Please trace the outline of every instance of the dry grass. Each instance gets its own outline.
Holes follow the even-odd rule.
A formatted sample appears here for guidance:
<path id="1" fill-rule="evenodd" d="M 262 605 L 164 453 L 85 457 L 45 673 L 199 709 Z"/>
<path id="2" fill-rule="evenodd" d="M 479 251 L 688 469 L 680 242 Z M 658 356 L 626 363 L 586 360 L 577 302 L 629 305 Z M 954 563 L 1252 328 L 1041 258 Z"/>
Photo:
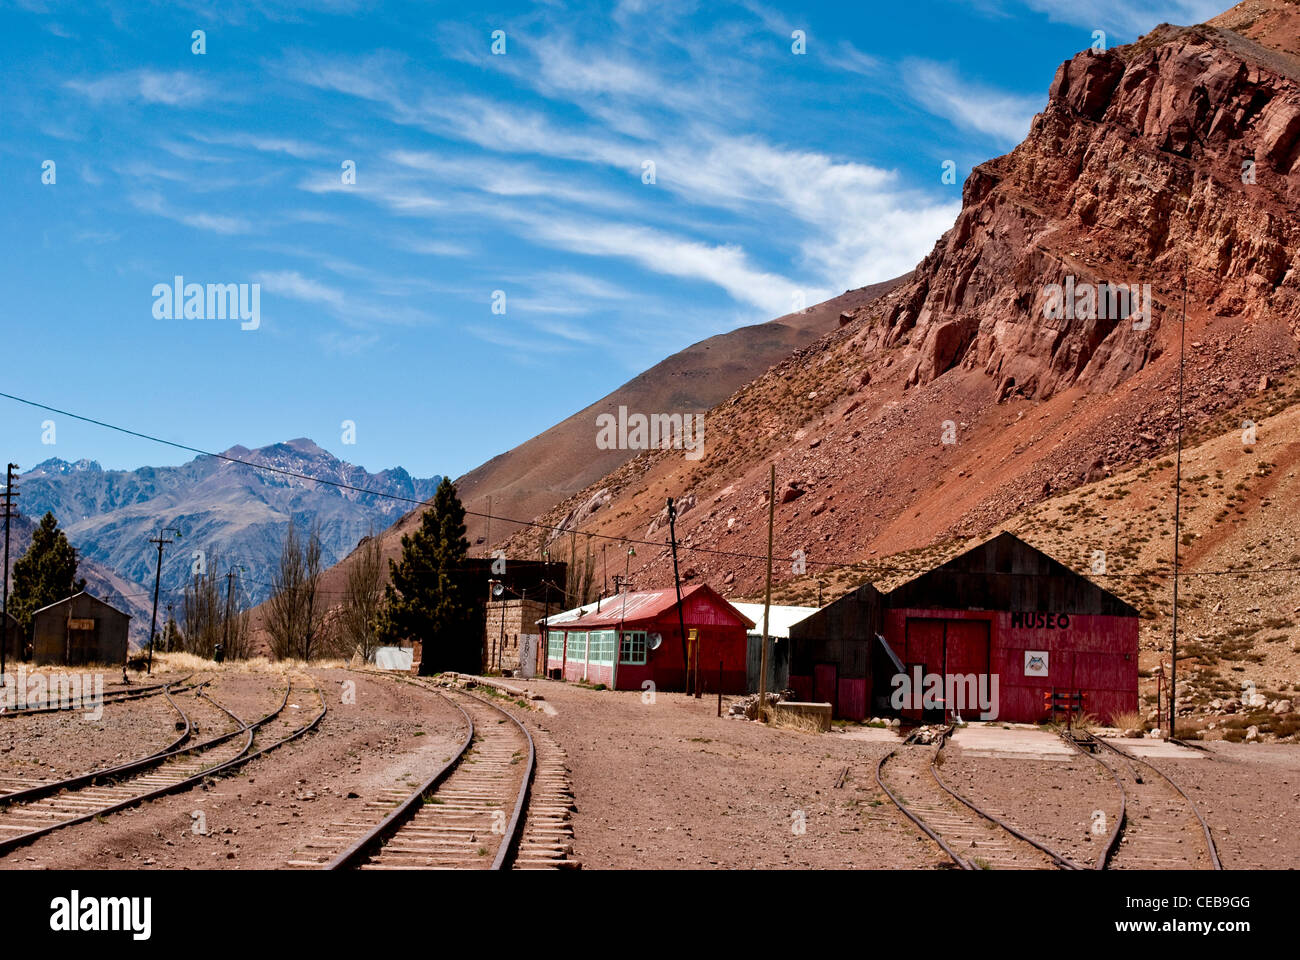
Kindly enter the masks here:
<path id="1" fill-rule="evenodd" d="M 155 654 L 155 670 L 161 669 L 180 672 L 211 671 L 215 670 L 239 673 L 283 673 L 310 668 L 319 669 L 339 669 L 348 666 L 348 661 L 341 659 L 324 659 L 307 662 L 295 659 L 272 660 L 263 656 L 240 660 L 228 660 L 220 663 L 192 654 L 180 652 Z"/>
<path id="2" fill-rule="evenodd" d="M 1115 712 L 1111 717 L 1111 725 L 1121 731 L 1129 729 L 1146 730 L 1146 723 L 1142 714 L 1136 711 Z"/>
<path id="3" fill-rule="evenodd" d="M 808 715 L 794 713 L 790 711 L 779 711 L 768 707 L 763 713 L 763 719 L 772 726 L 806 733 L 817 734 L 822 733 L 822 727 L 816 718 Z"/>

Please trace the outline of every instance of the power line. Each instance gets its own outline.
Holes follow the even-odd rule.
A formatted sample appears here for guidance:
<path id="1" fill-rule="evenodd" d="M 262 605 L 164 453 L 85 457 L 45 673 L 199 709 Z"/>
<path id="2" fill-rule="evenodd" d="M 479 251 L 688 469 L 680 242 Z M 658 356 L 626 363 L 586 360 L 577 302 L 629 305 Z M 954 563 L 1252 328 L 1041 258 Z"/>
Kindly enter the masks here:
<path id="1" fill-rule="evenodd" d="M 211 457 L 250 468 L 383 499 L 425 507 L 428 501 L 370 489 L 341 481 L 315 477 L 279 467 L 212 452 L 117 425 L 0 391 L 0 397 L 127 435 L 199 455 Z M 827 559 L 820 560 L 804 557 L 805 564 L 829 567 L 867 567 L 878 575 L 919 574 L 931 569 L 881 565 L 872 561 Z M 1253 575 L 1300 572 L 1300 565 L 1248 568 L 1200 571 L 1178 571 L 1178 577 L 1205 576 Z M 682 543 L 679 548 L 698 553 L 766 563 L 766 556 L 692 545 Z M 580 535 L 619 543 L 657 547 L 666 553 L 670 549 L 667 543 L 631 537 L 582 531 Z M 482 513 L 466 509 L 465 515 L 505 522 L 560 533 L 562 529 L 554 525 Z M 1170 571 L 1152 570 L 1128 573 L 1087 573 L 1089 577 L 1120 579 L 1135 579 L 1172 576 Z"/>

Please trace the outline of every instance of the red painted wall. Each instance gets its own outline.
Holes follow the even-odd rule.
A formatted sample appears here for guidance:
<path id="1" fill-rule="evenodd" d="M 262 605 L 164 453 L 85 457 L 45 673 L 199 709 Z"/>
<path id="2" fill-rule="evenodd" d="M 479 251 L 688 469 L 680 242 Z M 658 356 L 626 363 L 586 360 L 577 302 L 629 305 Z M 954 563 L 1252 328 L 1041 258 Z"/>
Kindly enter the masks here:
<path id="1" fill-rule="evenodd" d="M 705 591 L 683 599 L 682 615 L 687 629 L 697 628 L 700 646 L 699 671 L 702 688 L 710 694 L 718 693 L 720 663 L 722 693 L 745 693 L 747 685 L 746 659 L 747 647 L 747 626 L 735 621 L 735 614 L 720 606 Z M 670 609 L 658 617 L 641 621 L 628 621 L 624 626 L 626 631 L 641 630 L 663 634 L 663 641 L 658 649 L 647 653 L 647 663 L 643 665 L 618 664 L 616 678 L 619 690 L 643 690 L 645 681 L 653 681 L 656 690 L 681 691 L 687 688 L 683 665 L 681 637 L 677 609 Z M 584 666 L 581 660 L 564 663 L 561 659 L 548 658 L 547 670 L 563 667 L 565 680 L 582 680 Z M 614 685 L 610 666 L 587 666 L 588 682 Z"/>
<path id="2" fill-rule="evenodd" d="M 989 672 L 998 676 L 998 720 L 1034 723 L 1048 718 L 1042 701 L 1044 692 L 1084 690 L 1087 694 L 1086 709 L 1106 722 L 1116 712 L 1138 709 L 1138 619 L 1130 617 L 1071 615 L 1064 627 L 1054 615 L 1051 625 L 1029 613 L 1033 626 L 1014 625 L 1012 612 L 938 610 L 934 609 L 894 609 L 886 612 L 886 640 L 906 665 L 917 651 L 907 641 L 908 619 L 963 621 L 982 620 L 989 624 Z M 952 673 L 974 672 L 981 655 L 971 653 L 969 641 L 978 636 L 955 635 L 950 626 L 948 671 Z M 1045 651 L 1048 655 L 1047 677 L 1025 675 L 1025 651 Z M 962 653 L 954 657 L 954 638 Z"/>

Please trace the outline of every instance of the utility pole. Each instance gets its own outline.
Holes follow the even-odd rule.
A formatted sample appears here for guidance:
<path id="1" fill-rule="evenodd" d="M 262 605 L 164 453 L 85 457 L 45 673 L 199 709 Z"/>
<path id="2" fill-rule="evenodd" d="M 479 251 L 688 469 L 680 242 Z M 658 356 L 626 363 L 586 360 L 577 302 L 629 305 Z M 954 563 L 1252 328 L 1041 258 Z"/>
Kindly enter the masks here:
<path id="1" fill-rule="evenodd" d="M 669 497 L 667 501 L 667 508 L 670 527 L 670 538 L 680 633 L 682 649 L 686 692 L 690 693 L 691 676 L 686 634 L 682 604 L 675 533 L 675 525 L 676 511 L 673 498 Z"/>
<path id="2" fill-rule="evenodd" d="M 151 674 L 156 632 L 156 622 L 159 593 L 161 564 L 164 546 L 168 545 L 181 538 L 180 532 L 174 528 L 164 528 L 156 538 L 150 538 L 149 542 L 157 545 L 158 556 L 157 561 L 149 650 L 147 674 Z M 164 535 L 170 531 L 174 535 L 174 539 L 168 539 Z"/>
<path id="3" fill-rule="evenodd" d="M 773 463 L 770 468 L 769 499 L 769 527 L 764 615 L 760 664 L 758 715 L 760 719 L 765 718 L 766 708 L 766 688 L 768 653 L 769 621 L 771 596 L 774 515 L 775 495 L 775 467 Z"/>
<path id="4" fill-rule="evenodd" d="M 1183 433 L 1184 379 L 1184 351 L 1187 305 L 1187 263 L 1185 258 L 1183 277 L 1183 291 L 1182 322 L 1180 326 L 1180 340 L 1177 419 L 1177 444 L 1175 494 L 1174 549 L 1173 560 L 1173 599 L 1171 661 L 1169 684 L 1169 724 L 1166 740 L 1171 740 L 1175 737 L 1176 721 L 1176 682 L 1177 658 L 1179 582 L 1180 513 L 1181 485 L 1181 464 Z"/>
<path id="5" fill-rule="evenodd" d="M 233 581 L 238 575 L 237 571 L 244 571 L 242 566 L 230 567 L 226 575 L 228 585 L 227 594 L 226 610 L 223 627 L 223 653 L 229 655 L 229 630 L 232 611 Z"/>
<path id="6" fill-rule="evenodd" d="M 6 484 L 3 496 L 4 502 L 4 536 L 3 611 L 0 615 L 3 625 L 0 635 L 0 687 L 5 686 L 5 658 L 7 653 L 9 616 L 8 611 L 9 576 L 10 519 L 13 515 L 13 500 L 18 496 L 14 488 L 18 465 L 10 462 L 7 466 Z"/>
<path id="7" fill-rule="evenodd" d="M 617 669 L 618 663 L 621 658 L 623 639 L 625 630 L 626 592 L 623 593 L 619 625 L 617 647 L 614 665 L 611 675 L 612 680 L 611 686 L 617 690 Z M 635 554 L 634 546 L 629 545 L 625 560 L 625 571 L 630 571 L 630 560 Z M 619 582 L 618 574 L 615 574 L 616 588 Z M 627 585 L 627 575 L 624 576 L 623 585 Z"/>

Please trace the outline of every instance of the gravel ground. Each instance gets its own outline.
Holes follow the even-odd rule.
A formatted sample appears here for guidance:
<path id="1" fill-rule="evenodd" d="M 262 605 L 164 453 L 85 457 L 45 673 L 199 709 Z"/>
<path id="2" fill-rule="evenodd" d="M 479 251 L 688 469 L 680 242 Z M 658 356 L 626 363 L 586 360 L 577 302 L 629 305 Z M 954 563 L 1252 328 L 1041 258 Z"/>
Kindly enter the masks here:
<path id="1" fill-rule="evenodd" d="M 1110 776 L 1092 759 L 1080 756 L 1065 760 L 1052 760 L 975 757 L 964 753 L 953 743 L 943 750 L 944 761 L 940 773 L 947 785 L 987 811 L 1005 820 L 1020 831 L 1083 865 L 1092 866 L 1099 855 L 1119 813 L 1119 795 Z M 1093 817 L 1098 809 L 1104 813 L 1103 831 L 1099 836 L 1092 834 Z M 1027 790 L 1026 784 L 1035 784 L 1039 789 Z"/>
<path id="2" fill-rule="evenodd" d="M 1153 760 L 1153 764 L 1173 777 L 1193 799 L 1210 826 L 1225 869 L 1300 869 L 1300 833 L 1295 830 L 1295 814 L 1300 805 L 1300 747 L 1286 744 L 1236 744 L 1218 741 L 1207 744 L 1206 760 Z"/>
<path id="3" fill-rule="evenodd" d="M 531 680 L 527 686 L 543 694 L 559 715 L 534 714 L 537 725 L 551 732 L 568 754 L 578 809 L 575 819 L 575 854 L 586 868 L 817 868 L 928 867 L 940 862 L 941 851 L 911 828 L 880 793 L 873 776 L 876 761 L 890 748 L 885 744 L 851 740 L 841 734 L 813 735 L 716 717 L 716 701 L 660 692 L 654 705 L 643 704 L 639 693 L 595 691 L 556 682 Z M 846 767 L 850 770 L 843 788 L 834 787 Z"/>
<path id="4" fill-rule="evenodd" d="M 80 710 L 25 716 L 0 717 L 0 776 L 57 779 L 119 763 L 163 748 L 179 735 L 173 724 L 180 718 L 164 696 L 158 695 L 118 704 L 104 704 L 100 719 L 92 719 Z"/>
<path id="5" fill-rule="evenodd" d="M 317 731 L 250 763 L 233 776 L 111 816 L 57 832 L 11 854 L 0 863 L 5 868 L 279 868 L 295 857 L 294 851 L 334 820 L 367 815 L 363 804 L 384 789 L 398 785 L 412 788 L 447 758 L 465 735 L 461 715 L 434 694 L 388 679 L 335 670 L 310 671 L 326 697 L 329 712 Z M 284 690 L 282 675 L 275 673 L 226 673 L 213 688 L 213 697 L 245 719 L 259 717 L 277 706 Z M 300 705 L 292 721 L 270 732 L 266 742 L 275 739 L 319 712 L 320 698 L 295 684 L 289 703 Z M 341 684 L 353 682 L 354 696 Z M 342 703 L 346 692 L 353 703 Z M 207 834 L 194 832 L 202 824 Z"/>
<path id="6" fill-rule="evenodd" d="M 529 680 L 554 715 L 531 711 L 526 721 L 549 732 L 567 753 L 576 799 L 574 855 L 587 868 L 929 868 L 946 866 L 946 858 L 881 794 L 872 774 L 877 761 L 892 745 L 871 731 L 815 735 L 716 717 L 716 701 L 662 693 L 652 705 L 630 692 L 593 691 L 571 684 Z M 448 757 L 464 736 L 463 717 L 432 691 L 384 677 L 339 670 L 314 670 L 293 687 L 284 719 L 268 726 L 259 747 L 309 720 L 321 707 L 311 682 L 324 694 L 330 711 L 317 731 L 250 764 L 233 776 L 43 838 L 0 861 L 2 868 L 279 868 L 340 819 L 379 819 L 365 803 L 396 787 L 410 790 Z M 1202 760 L 1156 761 L 1182 783 L 1208 817 L 1228 868 L 1293 868 L 1300 865 L 1300 837 L 1288 824 L 1300 798 L 1300 751 L 1293 746 L 1214 743 Z M 1085 757 L 1054 761 L 973 757 L 948 746 L 944 778 L 976 802 L 998 811 L 1026 832 L 1083 861 L 1095 858 L 1097 841 L 1089 831 L 1094 809 L 1117 810 L 1114 788 Z M 102 721 L 91 723 L 74 714 L 0 720 L 0 771 L 9 776 L 68 775 L 155 750 L 175 737 L 174 714 L 161 697 L 106 707 Z M 279 704 L 286 676 L 276 671 L 228 671 L 216 673 L 210 695 L 245 720 L 256 720 Z M 228 728 L 213 708 L 187 694 L 179 702 L 199 721 L 201 739 Z"/>

